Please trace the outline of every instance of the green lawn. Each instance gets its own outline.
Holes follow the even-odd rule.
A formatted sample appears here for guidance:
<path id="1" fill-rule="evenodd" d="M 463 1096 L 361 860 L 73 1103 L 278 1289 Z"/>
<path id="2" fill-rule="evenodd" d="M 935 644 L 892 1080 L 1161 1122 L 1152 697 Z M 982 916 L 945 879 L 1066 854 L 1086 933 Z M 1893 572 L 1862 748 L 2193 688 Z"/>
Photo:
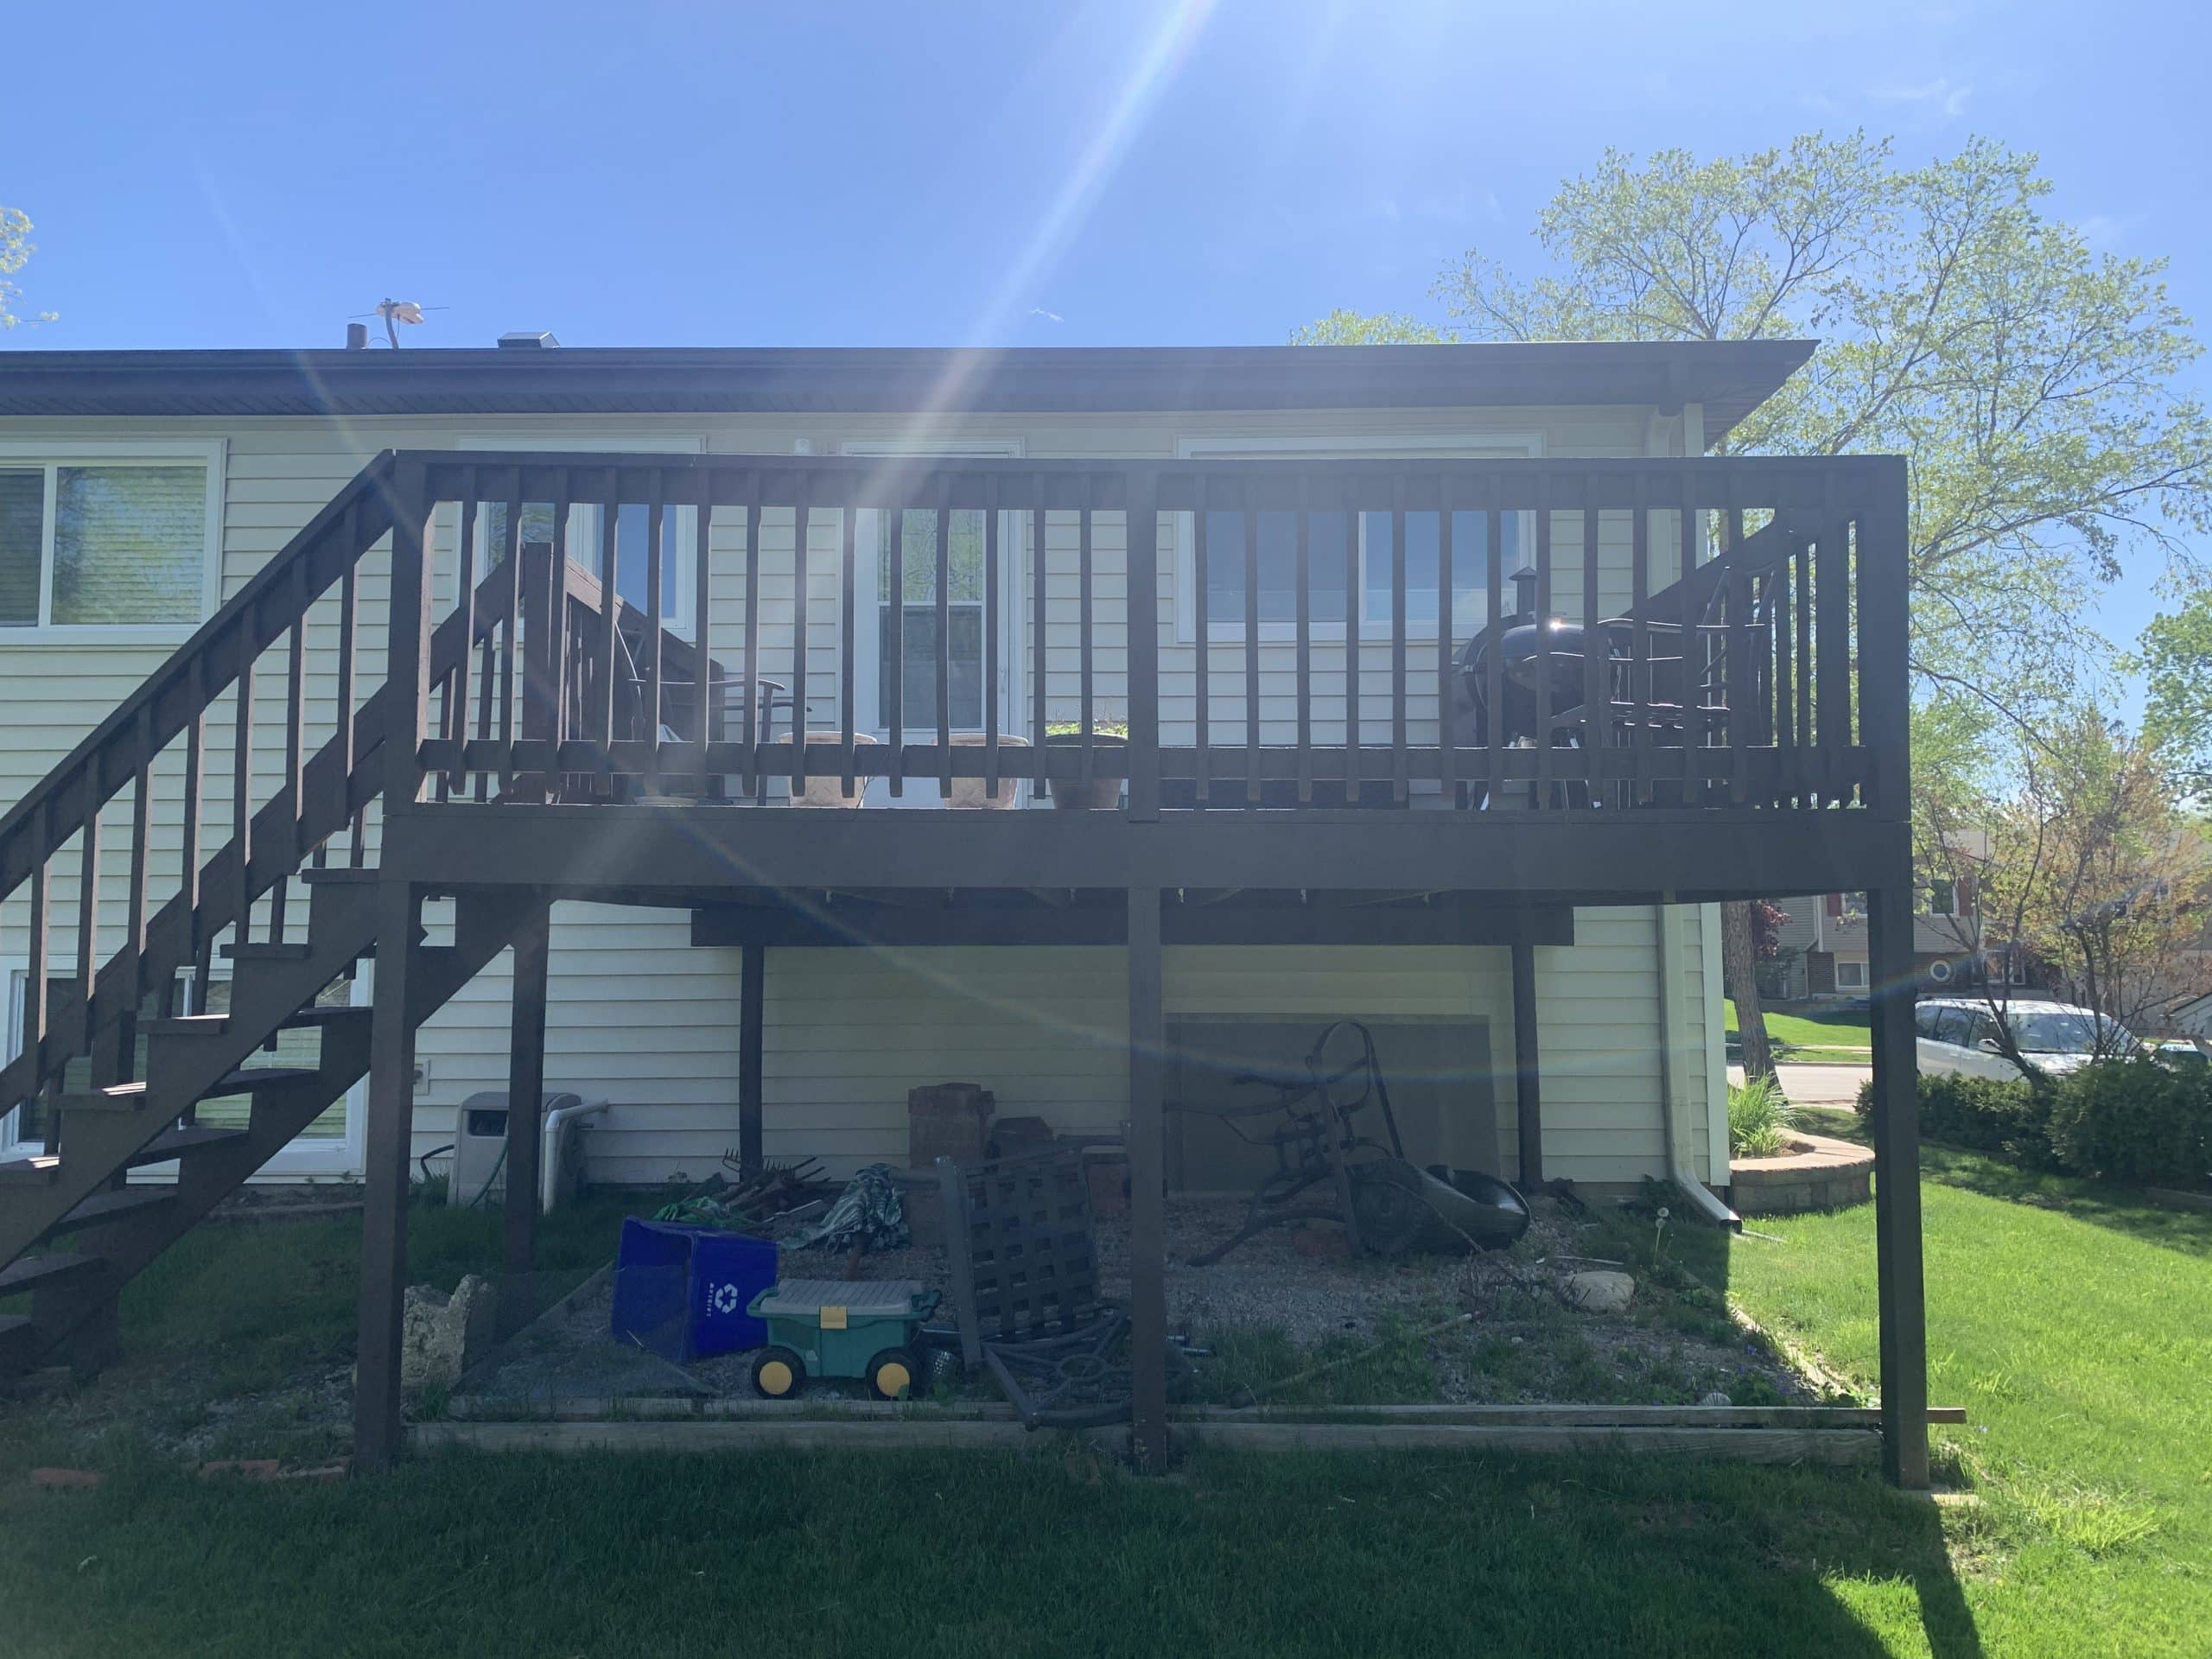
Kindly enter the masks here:
<path id="1" fill-rule="evenodd" d="M 2212 1619 L 2212 1217 L 2151 1211 L 2073 1182 L 2023 1177 L 1975 1158 L 1936 1154 L 1926 1192 L 1935 1397 L 1968 1406 L 1972 1427 L 1939 1432 L 1942 1467 L 1981 1501 L 1936 1507 L 1859 1474 L 1664 1460 L 1196 1456 L 1170 1481 L 1140 1481 L 1050 1437 L 1022 1456 L 418 1459 L 393 1477 L 328 1486 L 206 1485 L 122 1435 L 92 1458 L 108 1475 L 94 1492 L 35 1491 L 22 1477 L 71 1404 L 7 1408 L 0 1419 L 0 1594 L 10 1655 L 353 1653 L 588 1654 L 829 1653 L 1576 1655 L 2203 1655 Z M 130 1370 L 178 1351 L 226 1354 L 241 1382 L 343 1357 L 353 1287 L 341 1226 L 296 1224 L 214 1230 L 143 1283 L 125 1310 Z M 1668 1249 L 1696 1272 L 1859 1381 L 1876 1371 L 1871 1211 L 1757 1224 L 1770 1239 L 1675 1230 Z M 448 1279 L 496 1248 L 489 1217 L 434 1217 L 417 1230 L 416 1274 Z M 612 1213 L 575 1217 L 551 1243 L 569 1276 L 604 1252 Z M 207 1332 L 198 1315 L 238 1300 L 239 1273 L 260 1274 L 270 1303 Z"/>
<path id="2" fill-rule="evenodd" d="M 1770 1039 L 1795 1047 L 1868 1049 L 1872 1046 L 1868 1017 L 1863 1010 L 1787 1014 L 1764 1011 L 1764 1019 Z M 1733 1002 L 1723 999 L 1724 1030 L 1732 1034 L 1739 1030 Z"/>

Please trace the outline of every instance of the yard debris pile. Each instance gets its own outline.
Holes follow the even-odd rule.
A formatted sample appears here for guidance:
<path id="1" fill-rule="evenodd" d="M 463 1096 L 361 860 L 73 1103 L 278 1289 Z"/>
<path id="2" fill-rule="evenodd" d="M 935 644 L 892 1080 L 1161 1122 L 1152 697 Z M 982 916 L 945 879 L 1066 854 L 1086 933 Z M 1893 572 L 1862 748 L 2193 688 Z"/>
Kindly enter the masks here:
<path id="1" fill-rule="evenodd" d="M 735 1230 L 770 1230 L 796 1224 L 827 1208 L 818 1161 L 810 1159 L 793 1165 L 773 1162 L 733 1182 L 718 1174 L 691 1196 L 667 1204 L 653 1213 L 653 1221 Z M 724 1164 L 737 1167 L 734 1154 L 725 1156 Z"/>

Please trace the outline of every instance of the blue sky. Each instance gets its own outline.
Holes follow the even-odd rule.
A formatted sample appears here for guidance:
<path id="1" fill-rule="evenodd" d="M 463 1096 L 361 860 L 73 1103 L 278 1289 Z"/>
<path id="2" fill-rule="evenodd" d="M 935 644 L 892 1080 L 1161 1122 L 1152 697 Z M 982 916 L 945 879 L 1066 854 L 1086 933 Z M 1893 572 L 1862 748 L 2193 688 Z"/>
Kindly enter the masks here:
<path id="1" fill-rule="evenodd" d="M 1525 260 L 1535 209 L 1607 144 L 1732 151 L 1863 124 L 1917 159 L 1982 133 L 2041 153 L 2063 212 L 2115 251 L 2169 256 L 2173 294 L 2192 315 L 2212 316 L 2202 71 L 2212 30 L 2193 6 L 1935 4 L 1508 7 L 1419 0 L 843 4 L 238 6 L 16 8 L 0 120 L 0 201 L 32 214 L 40 251 L 22 275 L 29 306 L 61 312 L 58 325 L 16 330 L 10 348 L 338 345 L 345 320 L 388 294 L 440 306 L 410 345 L 486 345 L 505 328 L 551 327 L 567 344 L 1271 343 L 1332 307 L 1421 308 L 1437 267 L 1471 246 Z M 2105 606 L 2107 632 L 2129 638 L 2152 608 L 2146 573 Z"/>

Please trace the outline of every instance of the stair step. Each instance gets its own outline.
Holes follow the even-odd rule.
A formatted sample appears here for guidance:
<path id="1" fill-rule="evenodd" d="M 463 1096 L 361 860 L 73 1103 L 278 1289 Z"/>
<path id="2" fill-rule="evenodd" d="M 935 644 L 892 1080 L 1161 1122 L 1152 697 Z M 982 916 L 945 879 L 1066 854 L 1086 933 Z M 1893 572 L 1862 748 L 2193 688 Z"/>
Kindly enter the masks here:
<path id="1" fill-rule="evenodd" d="M 299 880 L 309 886 L 330 886 L 374 885 L 380 878 L 380 872 L 375 868 L 354 868 L 348 867 L 328 866 L 321 868 L 310 867 L 299 872 Z"/>
<path id="2" fill-rule="evenodd" d="M 313 1028 L 365 1023 L 371 1019 L 373 1010 L 365 1007 L 312 1005 L 299 1010 L 281 1022 L 283 1028 L 292 1029 Z"/>
<path id="3" fill-rule="evenodd" d="M 99 1268 L 105 1258 L 73 1253 L 55 1253 L 40 1256 L 22 1258 L 0 1270 L 0 1295 L 10 1296 L 63 1281 Z"/>
<path id="4" fill-rule="evenodd" d="M 315 1068 L 307 1067 L 257 1066 L 240 1068 L 228 1074 L 207 1090 L 200 1098 L 218 1097 L 287 1086 L 316 1078 L 320 1074 Z"/>
<path id="5" fill-rule="evenodd" d="M 124 1167 L 140 1167 L 245 1140 L 249 1133 L 245 1128 L 206 1127 L 195 1125 L 169 1128 L 126 1160 Z"/>
<path id="6" fill-rule="evenodd" d="M 220 1035 L 228 1026 L 228 1015 L 205 1014 L 140 1020 L 138 1026 L 140 1032 L 146 1034 L 185 1035 Z"/>
<path id="7" fill-rule="evenodd" d="M 0 1185 L 30 1185 L 48 1184 L 58 1179 L 61 1160 L 55 1155 L 41 1155 L 0 1163 Z"/>
<path id="8" fill-rule="evenodd" d="M 47 1230 L 54 1235 L 106 1224 L 144 1212 L 168 1208 L 175 1204 L 175 1193 L 165 1185 L 143 1185 L 98 1192 L 79 1203 Z"/>
<path id="9" fill-rule="evenodd" d="M 312 947 L 306 944 L 246 941 L 225 944 L 220 954 L 235 962 L 255 961 L 305 961 L 312 955 Z"/>
<path id="10" fill-rule="evenodd" d="M 59 1097 L 59 1109 L 65 1113 L 85 1111 L 134 1112 L 143 1109 L 148 1103 L 147 1085 L 143 1081 L 109 1085 L 86 1092 L 66 1093 Z"/>

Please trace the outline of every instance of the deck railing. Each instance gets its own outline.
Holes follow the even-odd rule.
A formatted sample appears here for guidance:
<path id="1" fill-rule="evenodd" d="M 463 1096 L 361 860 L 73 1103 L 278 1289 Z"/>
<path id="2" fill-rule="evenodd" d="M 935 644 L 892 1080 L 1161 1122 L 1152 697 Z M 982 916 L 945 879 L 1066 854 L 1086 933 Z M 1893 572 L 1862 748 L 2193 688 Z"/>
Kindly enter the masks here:
<path id="1" fill-rule="evenodd" d="M 669 795 L 757 804 L 861 802 L 918 792 L 974 804 L 1125 779 L 1130 815 L 1203 808 L 1427 806 L 1463 810 L 1765 812 L 1853 807 L 1902 817 L 1907 690 L 1904 465 L 1892 458 L 1142 462 L 442 453 L 396 455 L 391 677 L 414 695 L 416 744 L 388 751 L 389 784 L 409 798 L 616 802 Z M 433 677 L 427 646 L 434 622 L 454 620 L 469 659 Z M 499 566 L 522 571 L 501 615 L 483 616 L 479 589 Z"/>

